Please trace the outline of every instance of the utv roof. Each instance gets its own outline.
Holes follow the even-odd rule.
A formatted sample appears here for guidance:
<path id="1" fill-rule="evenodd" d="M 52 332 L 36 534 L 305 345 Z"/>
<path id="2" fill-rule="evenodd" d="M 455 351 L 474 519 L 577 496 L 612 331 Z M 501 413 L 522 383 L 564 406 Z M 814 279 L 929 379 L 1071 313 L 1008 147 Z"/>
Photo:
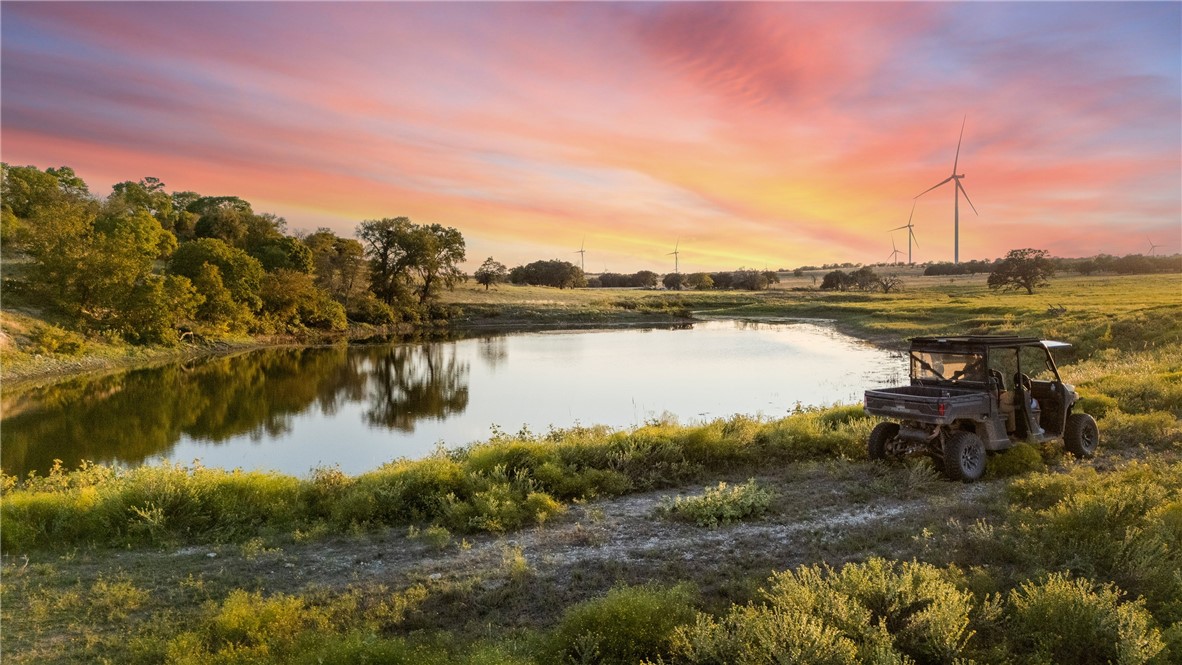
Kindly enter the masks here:
<path id="1" fill-rule="evenodd" d="M 948 344 L 982 346 L 1002 346 L 1007 347 L 1011 346 L 1034 345 L 1062 346 L 1062 343 L 1052 342 L 1044 342 L 1038 338 L 997 335 L 983 335 L 979 336 L 916 337 L 911 339 L 912 344 Z"/>

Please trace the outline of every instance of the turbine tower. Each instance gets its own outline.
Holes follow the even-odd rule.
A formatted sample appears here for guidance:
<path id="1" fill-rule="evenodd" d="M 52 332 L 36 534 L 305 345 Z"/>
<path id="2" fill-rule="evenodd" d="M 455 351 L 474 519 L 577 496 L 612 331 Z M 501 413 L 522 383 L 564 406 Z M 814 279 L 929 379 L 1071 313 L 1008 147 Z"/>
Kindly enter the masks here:
<path id="1" fill-rule="evenodd" d="M 914 198 L 917 199 L 927 193 L 951 181 L 954 182 L 954 264 L 959 264 L 959 196 L 962 192 L 975 214 L 979 215 L 968 196 L 960 181 L 965 175 L 956 173 L 960 149 L 963 138 L 963 132 L 967 115 L 962 122 L 962 127 L 955 157 L 952 173 L 949 177 L 921 193 Z"/>
<path id="2" fill-rule="evenodd" d="M 914 199 L 911 214 L 907 225 L 901 226 L 890 230 L 890 231 L 906 229 L 908 230 L 908 263 L 909 265 L 913 264 L 912 255 L 912 244 L 919 246 L 914 234 L 912 220 L 916 203 Z"/>
<path id="3" fill-rule="evenodd" d="M 580 250 L 572 253 L 578 253 L 581 257 L 580 261 L 581 261 L 580 267 L 585 274 L 585 235 L 581 244 Z"/>
<path id="4" fill-rule="evenodd" d="M 887 256 L 893 260 L 893 264 L 897 266 L 898 262 L 897 259 L 898 255 L 902 253 L 896 246 L 894 241 L 894 237 L 892 234 L 892 247 L 893 251 Z"/>
<path id="5" fill-rule="evenodd" d="M 679 274 L 679 238 L 675 246 L 675 250 L 667 255 L 673 255 L 675 258 L 675 274 Z"/>

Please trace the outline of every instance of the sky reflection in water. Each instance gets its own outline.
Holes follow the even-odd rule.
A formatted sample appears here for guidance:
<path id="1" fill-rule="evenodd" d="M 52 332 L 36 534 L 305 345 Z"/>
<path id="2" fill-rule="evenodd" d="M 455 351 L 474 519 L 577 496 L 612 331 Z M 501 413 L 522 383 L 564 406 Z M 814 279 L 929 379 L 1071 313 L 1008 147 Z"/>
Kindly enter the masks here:
<path id="1" fill-rule="evenodd" d="M 337 465 L 348 474 L 365 472 L 397 457 L 425 457 L 440 443 L 452 447 L 488 438 L 494 426 L 511 433 L 525 427 L 535 432 L 581 424 L 629 428 L 669 413 L 684 424 L 744 413 L 772 418 L 786 416 L 798 402 L 804 406 L 859 402 L 863 389 L 900 382 L 907 375 L 904 359 L 814 323 L 756 324 L 734 321 L 695 323 L 692 328 L 520 333 L 447 342 L 303 349 L 277 349 L 70 382 L 4 399 L 1 462 L 6 473 L 44 472 L 56 457 L 73 467 L 80 459 L 133 465 L 165 459 L 213 467 L 267 469 L 305 476 L 313 467 Z"/>

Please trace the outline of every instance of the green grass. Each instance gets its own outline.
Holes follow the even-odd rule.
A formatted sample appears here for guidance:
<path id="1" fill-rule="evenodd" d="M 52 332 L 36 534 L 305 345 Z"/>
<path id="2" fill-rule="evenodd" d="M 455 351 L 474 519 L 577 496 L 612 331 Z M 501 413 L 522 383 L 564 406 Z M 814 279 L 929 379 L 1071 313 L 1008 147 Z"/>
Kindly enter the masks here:
<path id="1" fill-rule="evenodd" d="M 400 460 L 352 478 L 332 469 L 317 471 L 308 481 L 276 473 L 232 471 L 167 465 L 120 469 L 90 464 L 73 471 L 56 467 L 47 476 L 4 477 L 0 543 L 6 553 L 77 547 L 126 547 L 172 545 L 195 542 L 242 542 L 255 537 L 339 534 L 390 527 L 422 524 L 463 533 L 480 532 L 500 533 L 542 524 L 572 502 L 678 485 L 721 469 L 752 469 L 761 464 L 812 459 L 855 459 L 865 457 L 864 440 L 874 421 L 855 406 L 802 411 L 784 419 L 767 421 L 742 416 L 691 427 L 657 421 L 627 432 L 581 427 L 541 434 L 500 435 L 484 443 L 418 460 Z"/>

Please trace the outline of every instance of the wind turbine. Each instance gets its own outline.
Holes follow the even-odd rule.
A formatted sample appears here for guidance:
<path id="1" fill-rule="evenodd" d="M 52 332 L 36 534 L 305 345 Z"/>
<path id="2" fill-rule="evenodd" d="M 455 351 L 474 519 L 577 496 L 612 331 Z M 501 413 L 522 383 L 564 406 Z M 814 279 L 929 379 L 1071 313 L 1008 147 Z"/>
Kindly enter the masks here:
<path id="1" fill-rule="evenodd" d="M 665 255 L 673 255 L 675 258 L 675 274 L 679 274 L 679 238 L 676 243 L 674 252 L 669 253 Z"/>
<path id="2" fill-rule="evenodd" d="M 1155 256 L 1155 252 L 1157 248 L 1162 246 L 1157 244 L 1153 243 L 1152 239 L 1149 239 L 1150 249 L 1150 256 Z"/>
<path id="3" fill-rule="evenodd" d="M 908 265 L 912 264 L 912 242 L 915 246 L 919 246 L 914 234 L 912 220 L 916 203 L 916 202 L 913 198 L 913 206 L 909 220 L 907 225 L 901 226 L 890 230 L 890 231 L 906 229 L 908 230 Z"/>
<path id="4" fill-rule="evenodd" d="M 897 266 L 898 261 L 897 260 L 898 255 L 902 253 L 895 245 L 894 238 L 892 234 L 892 247 L 893 251 L 888 256 L 893 259 L 893 264 Z"/>
<path id="5" fill-rule="evenodd" d="M 954 264 L 959 264 L 959 196 L 962 192 L 975 214 L 979 215 L 968 196 L 960 181 L 965 176 L 956 172 L 965 123 L 967 119 L 967 114 L 962 122 L 962 127 L 951 176 L 931 187 L 915 197 L 917 199 L 927 193 L 951 181 L 954 183 Z"/>
<path id="6" fill-rule="evenodd" d="M 585 274 L 585 235 L 581 244 L 580 250 L 572 253 L 577 253 L 581 255 L 581 263 L 580 267 Z"/>

